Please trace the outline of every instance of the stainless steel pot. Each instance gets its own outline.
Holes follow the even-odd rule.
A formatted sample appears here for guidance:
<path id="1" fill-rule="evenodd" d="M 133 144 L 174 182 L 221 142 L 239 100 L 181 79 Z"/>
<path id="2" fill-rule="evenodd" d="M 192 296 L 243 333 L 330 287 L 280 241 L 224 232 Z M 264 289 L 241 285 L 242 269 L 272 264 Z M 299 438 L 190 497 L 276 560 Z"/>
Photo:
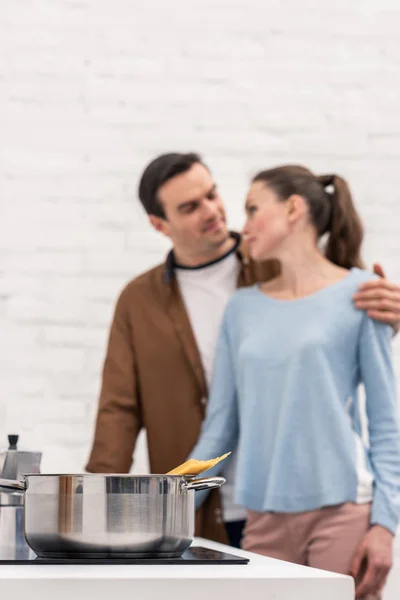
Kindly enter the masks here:
<path id="1" fill-rule="evenodd" d="M 221 486 L 226 480 L 221 477 L 197 479 L 180 476 L 158 475 L 101 475 L 97 474 L 67 475 L 28 474 L 20 481 L 0 479 L 0 489 L 25 491 L 25 524 L 24 529 L 26 541 L 37 555 L 43 557 L 70 557 L 74 556 L 89 557 L 179 557 L 193 541 L 195 513 L 194 496 L 196 490 L 208 490 Z"/>
<path id="2" fill-rule="evenodd" d="M 18 490 L 0 491 L 0 559 L 28 559 L 35 556 L 25 539 L 24 532 L 24 493 Z M 0 452 L 0 478 L 16 480 L 21 479 L 24 473 L 40 473 L 40 465 L 42 453 L 18 448 L 19 436 L 10 434 L 8 438 L 8 447 Z"/>

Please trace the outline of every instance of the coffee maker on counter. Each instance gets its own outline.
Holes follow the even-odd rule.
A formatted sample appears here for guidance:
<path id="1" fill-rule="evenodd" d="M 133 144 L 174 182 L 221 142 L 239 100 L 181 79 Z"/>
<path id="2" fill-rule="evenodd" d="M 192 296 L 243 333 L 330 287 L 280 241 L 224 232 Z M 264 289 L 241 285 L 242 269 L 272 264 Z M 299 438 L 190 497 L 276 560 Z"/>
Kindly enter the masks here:
<path id="1" fill-rule="evenodd" d="M 24 533 L 24 492 L 0 490 L 0 559 L 30 559 L 32 551 L 25 540 Z M 0 478 L 15 480 L 21 480 L 23 474 L 40 473 L 40 465 L 42 456 L 42 452 L 35 452 L 24 450 L 18 450 L 17 446 L 19 435 L 9 435 L 8 438 L 9 445 L 7 450 L 0 452 Z"/>

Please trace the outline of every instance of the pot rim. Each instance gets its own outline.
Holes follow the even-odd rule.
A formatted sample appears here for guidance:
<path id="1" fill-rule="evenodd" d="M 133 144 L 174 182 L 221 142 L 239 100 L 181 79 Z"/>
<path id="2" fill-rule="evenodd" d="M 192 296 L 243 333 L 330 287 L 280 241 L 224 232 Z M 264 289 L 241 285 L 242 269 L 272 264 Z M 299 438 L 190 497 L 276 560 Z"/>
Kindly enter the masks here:
<path id="1" fill-rule="evenodd" d="M 26 473 L 21 476 L 30 478 L 37 477 L 78 477 L 93 478 L 97 477 L 108 478 L 126 478 L 124 479 L 133 478 L 137 479 L 140 478 L 165 478 L 180 479 L 182 478 L 187 479 L 191 479 L 196 477 L 199 475 L 191 475 L 187 474 L 183 475 L 154 474 L 130 474 L 122 473 L 124 474 L 112 473 L 41 473 Z"/>

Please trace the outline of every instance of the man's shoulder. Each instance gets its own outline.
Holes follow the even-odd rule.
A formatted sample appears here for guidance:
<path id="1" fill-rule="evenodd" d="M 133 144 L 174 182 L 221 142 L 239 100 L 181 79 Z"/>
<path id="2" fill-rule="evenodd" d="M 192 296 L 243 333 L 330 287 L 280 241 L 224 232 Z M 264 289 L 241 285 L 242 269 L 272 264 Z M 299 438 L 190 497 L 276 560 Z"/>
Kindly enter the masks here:
<path id="1" fill-rule="evenodd" d="M 154 302 L 158 295 L 162 294 L 167 285 L 164 281 L 165 267 L 165 263 L 162 263 L 138 275 L 126 283 L 119 294 L 117 302 L 119 306 L 123 305 L 126 303 L 132 306 L 132 300 L 136 306 L 139 301 L 143 301 L 151 303 Z"/>
<path id="2" fill-rule="evenodd" d="M 123 288 L 123 292 L 130 293 L 135 293 L 135 291 L 152 286 L 155 283 L 162 283 L 165 271 L 165 263 L 161 263 L 142 273 L 138 275 L 129 281 Z"/>

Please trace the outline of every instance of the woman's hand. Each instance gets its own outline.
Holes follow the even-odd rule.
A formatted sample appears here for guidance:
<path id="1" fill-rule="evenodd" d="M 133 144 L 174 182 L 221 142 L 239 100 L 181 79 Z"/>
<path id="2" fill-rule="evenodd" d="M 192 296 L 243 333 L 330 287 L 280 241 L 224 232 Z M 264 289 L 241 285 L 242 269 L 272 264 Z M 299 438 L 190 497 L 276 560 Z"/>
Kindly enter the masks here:
<path id="1" fill-rule="evenodd" d="M 383 588 L 392 565 L 392 557 L 393 535 L 389 530 L 379 525 L 373 525 L 364 537 L 358 547 L 353 560 L 350 573 L 354 578 L 356 582 L 356 598 L 362 598 L 368 594 L 377 595 Z"/>

